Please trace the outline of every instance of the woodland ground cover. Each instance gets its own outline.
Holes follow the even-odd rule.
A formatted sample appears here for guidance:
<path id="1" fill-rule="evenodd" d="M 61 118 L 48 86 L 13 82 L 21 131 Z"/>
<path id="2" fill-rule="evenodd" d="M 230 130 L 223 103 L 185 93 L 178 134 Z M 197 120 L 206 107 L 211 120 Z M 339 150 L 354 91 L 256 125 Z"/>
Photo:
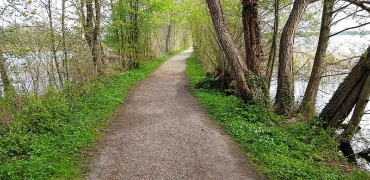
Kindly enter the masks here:
<path id="1" fill-rule="evenodd" d="M 33 115 L 33 110 L 43 112 L 38 103 L 40 99 L 38 95 L 45 94 L 45 89 L 55 88 L 59 93 L 64 86 L 64 94 L 89 94 L 91 89 L 100 89 L 94 86 L 73 87 L 90 81 L 94 78 L 103 78 L 112 71 L 121 70 L 136 66 L 136 61 L 158 57 L 179 47 L 193 45 L 196 57 L 212 76 L 212 82 L 221 90 L 233 88 L 239 93 L 238 97 L 247 103 L 269 104 L 269 91 L 275 93 L 274 111 L 290 119 L 294 118 L 298 120 L 288 126 L 298 126 L 315 116 L 319 116 L 322 123 L 313 123 L 325 128 L 328 133 L 344 128 L 340 138 L 335 139 L 341 143 L 342 151 L 347 157 L 358 152 L 367 156 L 368 149 L 351 150 L 350 144 L 356 141 L 360 131 L 366 132 L 367 115 L 370 105 L 366 107 L 370 94 L 370 48 L 363 35 L 367 34 L 370 15 L 370 4 L 366 1 L 342 0 L 245 0 L 238 1 L 222 0 L 134 0 L 89 1 L 81 0 L 69 1 L 46 0 L 42 1 L 2 1 L 0 19 L 3 25 L 0 30 L 0 126 L 7 126 L 12 123 L 20 111 L 29 112 Z M 346 76 L 340 86 L 330 89 L 329 93 L 321 90 L 326 78 L 334 79 L 337 84 Z M 42 123 L 25 121 L 23 126 L 28 127 L 31 132 Z M 321 100 L 320 91 L 326 96 L 321 113 L 316 108 Z M 298 79 L 305 82 L 301 92 L 294 86 Z M 57 99 L 50 89 L 49 96 L 57 103 L 65 101 L 64 97 Z M 23 109 L 29 98 L 29 103 L 36 102 L 32 110 Z M 345 36 L 350 38 L 341 44 L 337 39 L 341 39 Z M 54 109 L 74 110 L 62 105 Z M 64 119 L 65 113 L 61 113 L 56 119 Z M 353 31 L 352 35 L 342 35 L 349 30 Z M 19 153 L 26 159 L 32 155 Z M 56 127 L 44 126 L 48 131 Z M 9 132 L 5 127 L 0 134 Z M 344 124 L 344 120 L 350 117 L 350 121 Z M 48 113 L 40 115 L 54 117 Z M 345 51 L 341 47 L 345 43 Z M 17 141 L 13 143 L 29 143 Z M 342 147 L 348 147 L 348 152 Z M 75 92 L 67 93 L 70 89 Z M 352 108 L 354 113 L 350 114 Z"/>
<path id="2" fill-rule="evenodd" d="M 163 62 L 172 55 L 168 55 L 151 61 L 142 63 L 139 68 L 128 70 L 111 78 L 96 79 L 80 87 L 74 86 L 71 89 L 67 84 L 62 91 L 57 92 L 52 89 L 48 90 L 46 94 L 39 98 L 29 97 L 27 104 L 10 126 L 6 128 L 2 127 L 0 137 L 0 179 L 78 179 L 83 178 L 84 172 L 88 170 L 84 165 L 91 155 L 86 149 L 93 146 L 92 142 L 98 139 L 101 132 L 106 128 L 117 108 L 123 102 L 127 95 L 129 90 L 139 82 L 144 79 Z M 181 52 L 177 51 L 171 54 Z"/>
<path id="3" fill-rule="evenodd" d="M 202 69 L 202 65 L 193 56 L 187 60 L 187 74 L 189 78 L 191 87 L 195 96 L 213 119 L 224 128 L 227 133 L 244 149 L 249 159 L 257 164 L 259 170 L 272 179 L 369 179 L 370 175 L 366 172 L 348 164 L 343 156 L 339 156 L 338 149 L 339 144 L 335 139 L 331 137 L 330 133 L 322 128 L 321 122 L 316 119 L 311 119 L 306 122 L 300 122 L 288 123 L 284 117 L 275 115 L 271 110 L 254 105 L 249 105 L 245 104 L 238 98 L 232 95 L 228 97 L 225 92 L 210 88 L 210 79 Z"/>

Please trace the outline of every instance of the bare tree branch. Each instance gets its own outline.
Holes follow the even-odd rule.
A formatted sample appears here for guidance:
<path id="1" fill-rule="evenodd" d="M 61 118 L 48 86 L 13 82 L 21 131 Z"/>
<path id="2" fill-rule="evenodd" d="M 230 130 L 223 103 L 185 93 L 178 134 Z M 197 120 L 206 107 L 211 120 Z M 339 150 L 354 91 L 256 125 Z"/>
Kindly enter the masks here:
<path id="1" fill-rule="evenodd" d="M 363 9 L 359 10 L 358 10 L 352 13 L 351 13 L 344 17 L 336 21 L 331 23 L 331 25 L 334 25 L 340 22 L 341 21 L 346 19 L 356 14 L 356 13 L 364 11 Z"/>
<path id="2" fill-rule="evenodd" d="M 351 0 L 344 0 L 346 1 L 363 9 L 364 10 L 365 10 L 370 13 L 370 6 L 365 6 L 367 5 L 365 4 L 370 5 L 370 2 L 368 1 Z"/>
<path id="3" fill-rule="evenodd" d="M 347 28 L 335 33 L 330 35 L 329 38 L 339 34 L 348 30 L 349 30 L 357 28 L 368 25 L 369 23 L 370 25 L 370 22 L 368 22 L 366 23 L 360 24 L 360 25 Z"/>
<path id="4" fill-rule="evenodd" d="M 350 73 L 337 73 L 339 74 L 334 74 L 322 75 L 321 78 L 334 76 L 343 75 L 347 75 Z"/>
<path id="5" fill-rule="evenodd" d="M 355 56 L 351 57 L 343 59 L 333 62 L 327 64 L 327 66 L 338 65 L 340 63 L 352 60 L 356 58 L 360 58 L 362 56 Z"/>
<path id="6" fill-rule="evenodd" d="M 351 3 L 347 4 L 346 5 L 339 8 L 333 11 L 333 15 L 334 14 L 346 8 L 352 4 L 349 4 Z M 338 0 L 337 2 L 339 2 Z"/>

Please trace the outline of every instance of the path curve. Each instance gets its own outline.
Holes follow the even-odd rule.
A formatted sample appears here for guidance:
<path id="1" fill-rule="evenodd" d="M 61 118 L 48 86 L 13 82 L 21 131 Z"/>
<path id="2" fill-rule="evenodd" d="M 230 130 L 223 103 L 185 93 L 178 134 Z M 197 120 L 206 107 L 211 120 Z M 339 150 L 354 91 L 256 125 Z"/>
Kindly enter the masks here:
<path id="1" fill-rule="evenodd" d="M 86 179 L 196 179 L 215 179 L 226 180 L 253 179 L 263 179 L 246 160 L 239 147 L 230 140 L 222 131 L 206 114 L 191 93 L 188 87 L 188 83 L 185 73 L 185 60 L 192 52 L 191 48 L 175 56 L 163 64 L 145 80 L 138 84 L 131 92 L 114 119 L 102 141 L 98 144 L 99 150 L 91 165 L 91 171 Z"/>

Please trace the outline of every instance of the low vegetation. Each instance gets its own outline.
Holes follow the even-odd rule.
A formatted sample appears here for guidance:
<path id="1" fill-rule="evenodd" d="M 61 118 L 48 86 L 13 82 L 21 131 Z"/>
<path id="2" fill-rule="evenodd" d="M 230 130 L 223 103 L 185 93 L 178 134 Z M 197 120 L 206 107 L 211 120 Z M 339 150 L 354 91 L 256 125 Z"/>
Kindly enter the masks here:
<path id="1" fill-rule="evenodd" d="M 325 130 L 322 127 L 321 121 L 315 119 L 311 119 L 307 121 L 289 122 L 284 117 L 275 115 L 272 110 L 253 105 L 247 105 L 233 95 L 227 96 L 231 90 L 227 90 L 228 93 L 214 89 L 209 86 L 210 79 L 202 69 L 202 65 L 193 56 L 187 60 L 187 72 L 193 92 L 204 108 L 208 111 L 210 115 L 234 140 L 240 144 L 247 154 L 248 158 L 255 163 L 258 164 L 259 170 L 272 179 L 370 179 L 370 174 L 354 166 L 348 164 L 343 156 L 338 153 L 338 142 Z"/>
<path id="2" fill-rule="evenodd" d="M 164 61 L 170 57 L 170 54 L 152 61 L 142 63 L 139 68 L 128 70 L 121 74 L 113 77 L 92 81 L 80 87 L 65 85 L 63 90 L 58 92 L 50 88 L 46 94 L 38 99 L 31 96 L 28 101 L 23 110 L 14 118 L 14 122 L 8 127 L 2 127 L 0 137 L 0 179 L 74 179 L 83 177 L 83 173 L 86 169 L 81 168 L 84 161 L 88 160 L 89 153 L 81 153 L 82 150 L 92 145 L 92 142 L 98 138 L 101 131 L 109 124 L 111 117 L 117 109 L 118 105 L 122 103 L 127 95 L 128 91 L 136 84 L 147 77 L 150 73 Z"/>

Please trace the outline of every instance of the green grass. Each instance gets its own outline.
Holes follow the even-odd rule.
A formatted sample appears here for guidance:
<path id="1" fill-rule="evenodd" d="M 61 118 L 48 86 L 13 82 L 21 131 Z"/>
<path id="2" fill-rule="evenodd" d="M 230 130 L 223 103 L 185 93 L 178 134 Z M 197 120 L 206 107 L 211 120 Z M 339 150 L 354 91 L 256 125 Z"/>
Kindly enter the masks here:
<path id="1" fill-rule="evenodd" d="M 148 62 L 142 63 L 139 68 L 129 70 L 110 79 L 95 81 L 83 86 L 77 87 L 64 87 L 69 90 L 57 92 L 51 89 L 44 96 L 37 100 L 32 97 L 29 98 L 28 103 L 7 130 L 2 130 L 0 136 L 0 179 L 4 180 L 9 179 L 82 179 L 84 175 L 83 163 L 88 159 L 89 153 L 81 153 L 86 149 L 92 146 L 92 142 L 99 138 L 99 134 L 109 123 L 119 104 L 123 102 L 127 95 L 129 90 L 139 82 L 144 79 L 163 62 L 168 59 L 170 55 Z"/>
<path id="2" fill-rule="evenodd" d="M 266 109 L 255 105 L 247 105 L 241 102 L 241 100 L 234 96 L 226 96 L 225 93 L 209 88 L 209 79 L 202 70 L 202 66 L 193 56 L 187 60 L 187 72 L 193 93 L 212 118 L 238 143 L 241 145 L 250 160 L 257 165 L 259 170 L 268 177 L 272 179 L 316 179 L 320 180 L 325 179 L 354 179 L 358 180 L 365 179 L 370 179 L 369 173 L 347 164 L 344 168 L 339 166 L 340 163 L 345 164 L 345 159 L 339 155 L 337 150 L 338 144 L 322 127 L 318 120 L 312 119 L 305 123 L 300 122 L 296 123 L 286 123 L 285 119 L 274 114 L 270 109 Z"/>

